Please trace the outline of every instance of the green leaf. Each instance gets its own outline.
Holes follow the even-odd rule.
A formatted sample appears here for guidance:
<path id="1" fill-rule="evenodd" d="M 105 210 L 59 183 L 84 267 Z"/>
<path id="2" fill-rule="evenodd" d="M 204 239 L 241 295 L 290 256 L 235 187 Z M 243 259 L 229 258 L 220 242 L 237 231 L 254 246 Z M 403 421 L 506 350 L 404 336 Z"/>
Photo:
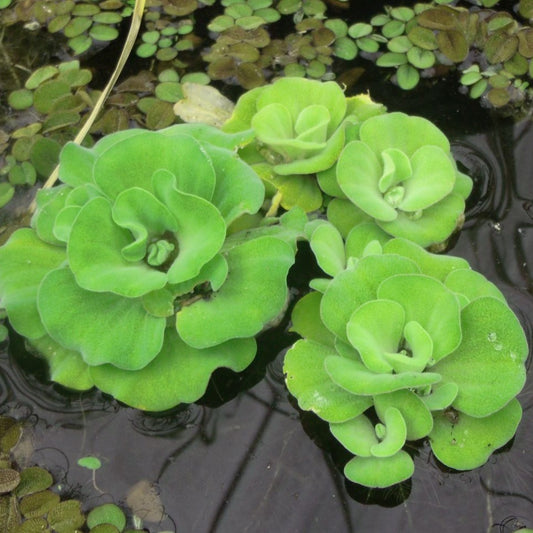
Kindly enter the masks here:
<path id="1" fill-rule="evenodd" d="M 86 456 L 79 459 L 78 458 L 77 464 L 82 467 L 91 470 L 96 470 L 100 469 L 102 465 L 100 460 L 96 457 L 92 456 Z"/>
<path id="2" fill-rule="evenodd" d="M 232 338 L 251 337 L 258 333 L 267 322 L 277 317 L 286 303 L 287 295 L 286 277 L 289 268 L 294 261 L 294 253 L 292 247 L 281 240 L 271 237 L 260 237 L 236 246 L 227 252 L 226 258 L 228 263 L 229 271 L 227 280 L 218 291 L 209 297 L 184 306 L 177 312 L 176 321 L 178 332 L 184 341 L 195 348 L 204 348 L 216 345 Z M 209 332 L 205 327 L 206 322 L 210 324 Z"/>
<path id="3" fill-rule="evenodd" d="M 335 337 L 325 327 L 320 318 L 320 304 L 322 296 L 319 292 L 310 292 L 298 300 L 292 312 L 291 317 L 292 322 L 291 331 L 294 331 L 304 338 L 329 346 L 333 347 Z"/>
<path id="4" fill-rule="evenodd" d="M 417 70 L 411 65 L 407 64 L 399 65 L 396 75 L 398 84 L 402 89 L 407 90 L 413 89 L 418 83 L 420 79 L 420 76 Z"/>
<path id="5" fill-rule="evenodd" d="M 476 418 L 461 413 L 453 417 L 453 421 L 449 419 L 445 412 L 435 417 L 433 429 L 429 436 L 431 447 L 435 455 L 441 462 L 450 467 L 459 470 L 467 470 L 479 467 L 484 464 L 493 452 L 508 442 L 514 435 L 521 418 L 522 410 L 518 401 L 514 398 L 505 407 L 486 417 Z"/>
<path id="6" fill-rule="evenodd" d="M 146 313 L 140 300 L 127 299 L 110 293 L 89 292 L 80 288 L 76 283 L 73 274 L 66 268 L 59 268 L 49 273 L 41 283 L 38 296 L 38 307 L 44 326 L 51 337 L 66 348 L 79 352 L 88 364 L 95 365 L 110 363 L 124 369 L 133 370 L 146 366 L 159 352 L 162 345 L 166 319 L 151 316 Z"/>
<path id="7" fill-rule="evenodd" d="M 376 457 L 389 457 L 399 452 L 405 443 L 406 435 L 406 423 L 400 411 L 395 407 L 392 406 L 387 408 L 383 414 L 383 423 L 381 429 L 384 433 L 382 440 L 378 443 L 371 446 L 371 454 Z"/>
<path id="8" fill-rule="evenodd" d="M 430 336 L 433 342 L 433 360 L 439 361 L 458 347 L 461 342 L 461 333 L 460 308 L 455 295 L 440 282 L 429 277 L 417 274 L 402 274 L 389 277 L 382 282 L 377 291 L 378 297 L 396 301 L 402 306 L 406 314 L 406 323 L 413 321 L 418 322 Z"/>
<path id="9" fill-rule="evenodd" d="M 321 269 L 327 274 L 333 277 L 344 269 L 346 265 L 346 259 L 344 251 L 344 243 L 340 234 L 336 228 L 330 224 L 322 224 L 313 232 L 310 241 L 310 245 Z"/>
<path id="10" fill-rule="evenodd" d="M 499 289 L 492 283 L 487 280 L 483 275 L 468 268 L 453 270 L 446 278 L 444 284 L 450 289 L 457 294 L 464 296 L 468 302 L 480 297 L 489 296 L 506 303 L 505 298 Z"/>
<path id="11" fill-rule="evenodd" d="M 372 447 L 379 444 L 374 427 L 366 415 L 362 414 L 345 422 L 337 423 L 330 423 L 330 430 L 334 437 L 349 451 L 357 456 L 366 457 L 372 457 Z"/>
<path id="12" fill-rule="evenodd" d="M 396 210 L 385 200 L 379 189 L 379 184 L 382 174 L 382 167 L 378 158 L 368 145 L 360 141 L 352 141 L 346 145 L 341 154 L 337 166 L 337 180 L 344 194 L 358 207 L 372 217 L 380 220 L 389 221 L 395 220 L 397 216 Z"/>
<path id="13" fill-rule="evenodd" d="M 338 423 L 344 422 L 360 415 L 373 404 L 370 397 L 355 396 L 335 384 L 325 371 L 324 362 L 327 357 L 336 355 L 336 351 L 330 347 L 315 342 L 311 340 L 300 340 L 295 343 L 285 356 L 284 365 L 284 372 L 286 376 L 286 383 L 289 390 L 297 399 L 301 409 L 312 411 L 325 421 Z"/>
<path id="14" fill-rule="evenodd" d="M 459 392 L 453 404 L 454 408 L 471 416 L 478 417 L 485 417 L 499 410 L 518 394 L 525 382 L 525 369 L 524 364 L 529 351 L 524 333 L 518 320 L 505 303 L 492 297 L 481 297 L 469 303 L 462 311 L 461 322 L 463 337 L 461 344 L 454 352 L 430 369 L 441 374 L 444 382 L 453 382 L 459 386 Z"/>
<path id="15" fill-rule="evenodd" d="M 93 380 L 90 375 L 88 366 L 83 360 L 78 352 L 66 348 L 54 340 L 49 335 L 45 335 L 38 339 L 32 339 L 29 345 L 39 352 L 37 353 L 48 362 L 50 379 L 70 389 L 83 391 L 91 389 L 94 385 Z"/>
<path id="16" fill-rule="evenodd" d="M 126 518 L 123 511 L 115 504 L 108 503 L 93 508 L 87 515 L 87 527 L 92 528 L 100 524 L 112 524 L 120 531 L 122 531 L 126 525 Z"/>
<path id="17" fill-rule="evenodd" d="M 405 313 L 401 305 L 391 300 L 371 300 L 358 307 L 351 316 L 346 326 L 347 336 L 352 346 L 357 349 L 366 367 L 373 372 L 392 373 L 392 367 L 383 356 L 387 352 L 396 352 L 400 344 L 404 327 Z"/>
<path id="18" fill-rule="evenodd" d="M 458 219 L 464 212 L 465 203 L 463 198 L 459 194 L 451 193 L 442 200 L 422 211 L 415 214 L 399 212 L 397 219 L 391 222 L 377 220 L 378 225 L 385 231 L 393 236 L 408 239 L 421 246 L 426 247 L 432 244 L 441 243 L 447 239 L 456 228 Z"/>
<path id="19" fill-rule="evenodd" d="M 33 94 L 31 90 L 25 89 L 19 89 L 11 92 L 8 97 L 8 103 L 10 107 L 16 110 L 21 110 L 26 109 L 32 106 L 33 102 Z"/>
<path id="20" fill-rule="evenodd" d="M 389 457 L 356 457 L 350 460 L 346 465 L 344 469 L 344 474 L 349 480 L 367 487 L 376 488 L 385 488 L 410 478 L 414 472 L 414 464 L 410 456 L 405 451 L 401 451 L 394 455 Z"/>
<path id="21" fill-rule="evenodd" d="M 426 373 L 408 372 L 404 372 L 400 374 L 387 374 L 370 372 L 363 364 L 338 356 L 328 356 L 325 360 L 325 367 L 328 374 L 335 384 L 349 392 L 356 395 L 371 396 L 392 392 L 402 389 L 416 388 L 434 384 L 439 382 L 441 378 L 439 374 L 427 372 Z"/>
<path id="22" fill-rule="evenodd" d="M 179 283 L 196 276 L 204 265 L 216 255 L 224 242 L 226 231 L 226 226 L 222 217 L 216 208 L 210 203 L 202 198 L 183 193 L 176 189 L 174 176 L 166 171 L 158 171 L 153 178 L 153 186 L 158 198 L 167 205 L 177 223 L 176 235 L 179 249 L 178 255 L 169 267 L 167 274 L 170 283 Z"/>
<path id="23" fill-rule="evenodd" d="M 415 243 L 406 239 L 397 238 L 390 240 L 384 244 L 384 252 L 392 254 L 397 254 L 410 259 L 419 267 L 421 273 L 434 278 L 444 283 L 448 275 L 452 272 L 459 269 L 469 269 L 468 263 L 465 259 L 448 255 L 436 254 L 431 253 Z"/>
<path id="24" fill-rule="evenodd" d="M 123 370 L 110 365 L 91 367 L 91 374 L 98 388 L 133 407 L 148 411 L 162 411 L 183 403 L 190 403 L 196 401 L 204 394 L 212 372 L 218 367 L 226 367 L 238 372 L 244 370 L 252 361 L 256 352 L 256 345 L 253 338 L 234 339 L 210 348 L 199 350 L 188 345 L 181 340 L 174 328 L 167 328 L 165 332 L 165 340 L 159 355 L 149 364 L 140 370 L 133 371 Z"/>
<path id="25" fill-rule="evenodd" d="M 66 259 L 66 254 L 64 249 L 45 243 L 38 238 L 34 231 L 28 228 L 24 228 L 15 231 L 6 244 L 0 248 L 0 298 L 14 329 L 22 335 L 31 339 L 42 337 L 45 333 L 37 308 L 37 293 L 42 280 L 49 272 L 62 264 Z"/>
<path id="26" fill-rule="evenodd" d="M 398 409 L 404 419 L 406 427 L 406 438 L 409 440 L 417 440 L 425 437 L 429 434 L 433 427 L 433 417 L 429 410 L 419 396 L 412 391 L 408 390 L 400 390 L 386 394 L 381 394 L 374 397 L 374 406 L 379 417 L 382 421 L 388 408 L 394 407 Z"/>
<path id="27" fill-rule="evenodd" d="M 152 192 L 152 177 L 155 171 L 163 168 L 176 176 L 178 189 L 183 192 L 196 195 L 208 200 L 212 198 L 216 180 L 213 164 L 199 143 L 189 135 L 176 135 L 171 137 L 155 132 L 143 131 L 139 134 L 117 137 L 116 141 L 106 149 L 98 143 L 100 153 L 93 167 L 94 181 L 110 199 L 115 199 L 117 195 L 125 189 L 136 186 Z M 151 153 L 157 153 L 157 158 L 146 156 L 147 149 Z M 176 146 L 180 146 L 179 157 L 176 156 Z"/>
<path id="28" fill-rule="evenodd" d="M 428 145 L 420 148 L 411 156 L 411 163 L 413 172 L 411 177 L 403 182 L 405 189 L 405 195 L 398 207 L 404 211 L 414 212 L 418 210 L 426 209 L 441 200 L 452 191 L 455 181 L 455 168 L 449 156 L 439 147 Z"/>
<path id="29" fill-rule="evenodd" d="M 450 153 L 450 144 L 445 135 L 430 121 L 421 117 L 409 116 L 403 113 L 395 112 L 376 116 L 367 120 L 361 125 L 360 134 L 361 141 L 367 144 L 378 157 L 385 149 L 394 148 L 401 150 L 410 158 L 421 146 L 430 145 L 439 147 L 446 153 Z"/>
<path id="30" fill-rule="evenodd" d="M 225 149 L 216 147 L 207 147 L 215 170 L 216 182 L 211 201 L 223 217 L 227 226 L 244 213 L 256 213 L 262 205 L 265 193 L 265 189 L 260 179 L 250 166 L 240 159 L 237 154 Z"/>
<path id="31" fill-rule="evenodd" d="M 353 269 L 349 269 L 337 275 L 330 283 L 323 297 L 321 307 L 321 318 L 327 328 L 342 340 L 347 341 L 346 326 L 353 312 L 361 305 L 370 300 L 376 299 L 378 287 L 383 280 L 397 273 L 414 273 L 419 270 L 411 260 L 398 256 L 379 256 L 373 255 L 362 258 Z"/>
<path id="32" fill-rule="evenodd" d="M 112 205 L 104 198 L 93 198 L 80 211 L 71 228 L 68 245 L 68 254 L 70 267 L 80 287 L 90 291 L 109 291 L 115 294 L 133 298 L 164 287 L 167 282 L 167 274 L 151 267 L 140 261 L 132 261 L 125 258 L 121 251 L 132 244 L 133 238 L 129 231 L 117 225 L 113 219 Z"/>

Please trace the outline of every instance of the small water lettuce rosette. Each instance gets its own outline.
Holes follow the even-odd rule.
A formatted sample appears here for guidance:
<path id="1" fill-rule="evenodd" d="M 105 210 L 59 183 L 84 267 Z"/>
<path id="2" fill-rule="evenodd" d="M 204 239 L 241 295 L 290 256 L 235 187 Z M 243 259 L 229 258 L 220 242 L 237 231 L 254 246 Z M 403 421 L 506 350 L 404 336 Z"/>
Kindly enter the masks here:
<path id="1" fill-rule="evenodd" d="M 207 125 L 179 125 L 155 132 L 133 129 L 109 135 L 89 149 L 67 143 L 60 156 L 60 186 L 39 192 L 31 228 L 18 229 L 0 250 L 0 298 L 12 325 L 49 363 L 51 380 L 80 391 L 95 386 L 127 404 L 145 410 L 161 411 L 183 402 L 193 402 L 204 394 L 211 374 L 219 366 L 241 371 L 251 363 L 257 351 L 254 336 L 283 311 L 287 297 L 286 274 L 294 261 L 295 243 L 276 237 L 272 227 L 269 234 L 227 239 L 228 226 L 244 214 L 256 213 L 264 201 L 264 186 L 254 171 L 236 155 L 237 148 L 250 140 L 250 132 L 231 136 Z"/>
<path id="2" fill-rule="evenodd" d="M 444 242 L 462 224 L 465 202 L 472 189 L 472 179 L 458 170 L 450 150 L 450 144 L 443 132 L 427 119 L 398 112 L 392 112 L 368 118 L 361 124 L 356 137 L 349 140 L 343 149 L 335 167 L 319 174 L 319 184 L 325 192 L 335 198 L 328 204 L 328 218 L 346 235 L 353 226 L 363 221 L 372 221 L 385 233 L 391 236 L 407 238 L 424 247 Z"/>
<path id="3" fill-rule="evenodd" d="M 367 95 L 346 97 L 338 83 L 289 77 L 279 79 L 270 85 L 252 89 L 239 98 L 231 116 L 222 129 L 231 133 L 254 129 L 255 141 L 242 151 L 242 157 L 250 163 L 256 165 L 262 178 L 280 192 L 282 206 L 287 209 L 297 204 L 308 212 L 317 209 L 322 205 L 322 193 L 316 181 L 316 173 L 332 167 L 336 162 L 344 146 L 347 128 L 358 128 L 359 123 L 369 117 L 384 112 L 384 106 L 373 102 Z"/>
<path id="4" fill-rule="evenodd" d="M 414 461 L 404 448 L 407 442 L 427 438 L 436 457 L 446 466 L 459 470 L 473 469 L 485 463 L 490 455 L 513 437 L 521 417 L 521 408 L 516 396 L 525 384 L 528 347 L 522 327 L 499 290 L 461 258 L 431 254 L 415 243 L 399 238 L 392 239 L 382 245 L 376 240 L 364 243 L 360 232 L 345 244 L 340 235 L 329 223 L 314 228 L 311 244 L 321 266 L 332 278 L 312 282 L 318 290 L 309 293 L 298 302 L 292 314 L 293 329 L 302 337 L 286 354 L 284 365 L 287 386 L 302 410 L 310 410 L 329 423 L 332 434 L 354 456 L 345 466 L 344 473 L 349 480 L 365 486 L 382 488 L 407 480 L 414 472 Z"/>

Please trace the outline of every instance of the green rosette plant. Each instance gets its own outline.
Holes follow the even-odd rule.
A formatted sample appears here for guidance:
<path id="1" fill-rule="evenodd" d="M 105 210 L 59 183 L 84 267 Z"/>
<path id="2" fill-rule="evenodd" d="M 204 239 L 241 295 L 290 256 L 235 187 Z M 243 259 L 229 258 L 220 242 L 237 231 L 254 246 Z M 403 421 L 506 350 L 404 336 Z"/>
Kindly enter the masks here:
<path id="1" fill-rule="evenodd" d="M 328 204 L 328 218 L 346 235 L 353 225 L 362 221 L 372 221 L 389 236 L 406 238 L 424 247 L 443 242 L 462 224 L 465 202 L 472 189 L 472 180 L 458 170 L 450 151 L 450 144 L 443 132 L 427 119 L 398 112 L 394 112 L 368 118 L 359 128 L 357 137 L 351 139 L 343 149 L 335 167 L 320 174 L 319 183 L 323 190 L 335 198 Z"/>
<path id="2" fill-rule="evenodd" d="M 345 144 L 345 132 L 347 127 L 357 128 L 359 123 L 369 117 L 384 112 L 384 106 L 373 102 L 366 94 L 347 98 L 338 83 L 288 77 L 279 79 L 272 84 L 250 90 L 240 97 L 229 120 L 223 126 L 224 131 L 235 133 L 252 129 L 255 134 L 255 141 L 242 152 L 243 159 L 259 167 L 261 176 L 281 193 L 281 206 L 288 208 L 298 204 L 307 211 L 318 209 L 322 203 L 322 194 L 317 184 L 314 174 L 329 168 L 335 164 Z"/>
<path id="3" fill-rule="evenodd" d="M 344 243 L 339 233 L 328 223 L 312 228 L 311 245 L 322 268 L 332 279 L 315 280 L 312 284 L 317 290 L 309 293 L 298 302 L 292 314 L 293 329 L 303 337 L 293 345 L 286 355 L 284 366 L 287 386 L 302 410 L 310 410 L 329 423 L 332 435 L 355 456 L 345 466 L 344 473 L 349 480 L 370 487 L 386 487 L 407 479 L 415 472 L 412 458 L 404 449 L 406 442 L 427 438 L 436 457 L 447 466 L 459 470 L 473 469 L 485 463 L 492 453 L 511 439 L 521 418 L 521 408 L 516 396 L 525 383 L 528 346 L 521 325 L 498 289 L 461 258 L 431 254 L 416 244 L 400 238 L 389 240 L 383 245 L 356 228 Z"/>
<path id="4" fill-rule="evenodd" d="M 133 129 L 106 136 L 90 149 L 67 143 L 60 156 L 60 186 L 39 192 L 31 228 L 18 229 L 0 250 L 0 298 L 12 325 L 49 362 L 51 379 L 67 387 L 82 390 L 95 386 L 129 405 L 146 410 L 164 410 L 182 402 L 193 402 L 203 395 L 212 371 L 221 366 L 240 371 L 249 365 L 256 353 L 255 335 L 283 311 L 287 298 L 286 275 L 294 260 L 295 246 L 289 237 L 278 238 L 272 226 L 268 234 L 247 234 L 241 238 L 228 239 L 228 226 L 242 215 L 256 213 L 264 201 L 264 186 L 254 171 L 236 155 L 237 148 L 250 141 L 250 131 L 231 136 L 207 125 L 179 125 L 155 132 Z"/>

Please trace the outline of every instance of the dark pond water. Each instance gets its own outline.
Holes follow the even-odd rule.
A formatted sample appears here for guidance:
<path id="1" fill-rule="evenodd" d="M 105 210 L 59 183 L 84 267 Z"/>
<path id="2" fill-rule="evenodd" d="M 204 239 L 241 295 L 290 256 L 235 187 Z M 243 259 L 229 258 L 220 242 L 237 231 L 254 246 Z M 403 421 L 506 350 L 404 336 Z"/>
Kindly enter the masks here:
<path id="1" fill-rule="evenodd" d="M 127 408 L 96 392 L 79 396 L 47 383 L 40 363 L 24 352 L 21 339 L 14 338 L 0 356 L 1 411 L 28 420 L 33 429 L 31 462 L 47 467 L 61 483 L 63 494 L 80 498 L 87 508 L 109 500 L 123 505 L 130 488 L 143 479 L 155 485 L 166 515 L 160 523 L 144 523 L 151 532 L 174 531 L 189 533 L 269 532 L 294 533 L 329 532 L 506 532 L 533 525 L 533 384 L 531 378 L 519 398 L 524 409 L 524 418 L 513 441 L 476 471 L 457 473 L 440 467 L 424 442 L 414 448 L 416 471 L 411 481 L 385 491 L 369 491 L 345 482 L 341 470 L 348 457 L 331 438 L 323 424 L 312 415 L 299 413 L 283 385 L 282 362 L 285 349 L 294 339 L 287 318 L 277 329 L 262 335 L 259 361 L 240 376 L 223 371 L 218 372 L 202 402 L 155 416 Z M 516 123 L 493 115 L 469 100 L 456 97 L 445 80 L 432 90 L 403 95 L 388 86 L 371 87 L 373 96 L 393 109 L 421 114 L 435 121 L 451 138 L 456 156 L 477 181 L 464 228 L 449 252 L 466 258 L 472 266 L 498 285 L 518 315 L 531 342 L 533 330 L 533 132 L 529 119 Z M 290 278 L 295 296 L 303 291 L 315 267 L 308 251 L 303 246 Z M 88 455 L 98 456 L 104 465 L 96 473 L 97 491 L 93 486 L 91 472 L 76 465 L 78 458 Z"/>

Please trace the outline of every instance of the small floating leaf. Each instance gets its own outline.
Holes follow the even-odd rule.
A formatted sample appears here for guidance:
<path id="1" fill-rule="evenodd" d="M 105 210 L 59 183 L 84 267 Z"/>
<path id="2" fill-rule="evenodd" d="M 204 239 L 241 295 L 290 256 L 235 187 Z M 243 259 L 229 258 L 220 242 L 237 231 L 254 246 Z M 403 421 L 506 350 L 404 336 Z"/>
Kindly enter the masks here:
<path id="1" fill-rule="evenodd" d="M 86 468 L 90 470 L 98 470 L 102 466 L 101 462 L 97 457 L 91 456 L 87 456 L 79 459 L 78 458 L 77 464 L 82 467 Z"/>
<path id="2" fill-rule="evenodd" d="M 71 533 L 84 525 L 85 521 L 85 517 L 82 512 L 80 502 L 76 500 L 67 500 L 61 502 L 53 508 L 50 511 L 47 516 L 48 522 L 55 532 L 60 533 Z"/>
<path id="3" fill-rule="evenodd" d="M 418 24 L 423 27 L 435 30 L 451 30 L 455 28 L 457 23 L 454 11 L 451 9 L 443 6 L 441 7 L 437 7 L 430 9 L 424 11 L 418 15 L 417 20 Z"/>
<path id="4" fill-rule="evenodd" d="M 493 64 L 503 62 L 509 60 L 514 55 L 518 48 L 519 41 L 517 36 L 513 35 L 509 36 L 504 33 L 495 33 L 490 36 L 485 44 L 485 54 L 489 62 Z"/>
<path id="5" fill-rule="evenodd" d="M 43 491 L 51 487 L 53 483 L 52 475 L 46 470 L 37 466 L 32 466 L 24 469 L 21 473 L 21 479 L 16 491 L 16 495 L 20 498 L 27 495 Z"/>
<path id="6" fill-rule="evenodd" d="M 90 28 L 89 34 L 93 39 L 103 41 L 111 41 L 117 38 L 119 34 L 118 30 L 115 28 L 107 25 L 101 24 L 95 24 Z"/>
<path id="7" fill-rule="evenodd" d="M 33 102 L 33 94 L 31 90 L 25 89 L 18 89 L 10 93 L 8 97 L 8 102 L 9 106 L 16 110 L 21 110 L 26 109 L 32 106 Z"/>
<path id="8" fill-rule="evenodd" d="M 29 518 L 43 516 L 49 512 L 59 503 L 60 499 L 59 495 L 54 493 L 49 490 L 46 490 L 23 497 L 20 503 L 20 511 L 24 517 Z"/>
<path id="9" fill-rule="evenodd" d="M 0 468 L 0 494 L 7 493 L 12 491 L 19 485 L 20 481 L 20 476 L 19 472 L 13 469 L 9 468 Z"/>
<path id="10" fill-rule="evenodd" d="M 87 517 L 87 524 L 89 528 L 93 528 L 98 525 L 103 524 L 110 524 L 116 527 L 119 531 L 123 530 L 126 524 L 126 518 L 122 510 L 117 505 L 111 504 L 105 504 L 94 508 L 89 513 Z"/>
<path id="11" fill-rule="evenodd" d="M 463 33 L 454 29 L 450 29 L 446 31 L 442 31 L 437 34 L 437 41 L 439 48 L 447 58 L 454 62 L 458 63 L 464 60 L 468 54 L 469 46 Z"/>
<path id="12" fill-rule="evenodd" d="M 398 84 L 401 88 L 405 90 L 409 90 L 415 87 L 418 83 L 420 79 L 420 76 L 417 69 L 411 65 L 405 64 L 399 67 L 396 75 Z"/>
<path id="13" fill-rule="evenodd" d="M 46 81 L 53 77 L 59 72 L 58 68 L 54 66 L 49 65 L 40 68 L 33 72 L 30 77 L 26 80 L 25 85 L 26 89 L 36 89 L 40 85 Z"/>

